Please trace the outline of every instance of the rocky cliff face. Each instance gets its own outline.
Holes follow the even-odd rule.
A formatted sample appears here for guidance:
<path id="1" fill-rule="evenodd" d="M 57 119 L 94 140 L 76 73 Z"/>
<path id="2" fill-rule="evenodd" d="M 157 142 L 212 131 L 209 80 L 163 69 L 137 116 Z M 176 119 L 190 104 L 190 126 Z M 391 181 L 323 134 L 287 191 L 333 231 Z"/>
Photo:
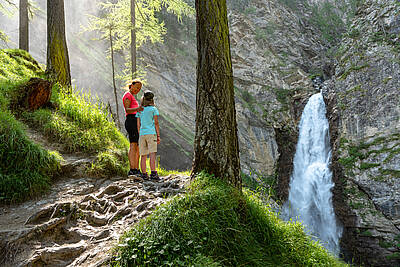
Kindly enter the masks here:
<path id="1" fill-rule="evenodd" d="M 345 228 L 342 244 L 346 255 L 368 266 L 398 266 L 400 262 L 400 153 L 400 59 L 400 6 L 398 1 L 365 0 L 360 8 L 349 30 L 343 40 L 340 48 L 334 77 L 327 85 L 328 90 L 325 95 L 328 103 L 334 154 L 335 197 L 336 211 Z"/>

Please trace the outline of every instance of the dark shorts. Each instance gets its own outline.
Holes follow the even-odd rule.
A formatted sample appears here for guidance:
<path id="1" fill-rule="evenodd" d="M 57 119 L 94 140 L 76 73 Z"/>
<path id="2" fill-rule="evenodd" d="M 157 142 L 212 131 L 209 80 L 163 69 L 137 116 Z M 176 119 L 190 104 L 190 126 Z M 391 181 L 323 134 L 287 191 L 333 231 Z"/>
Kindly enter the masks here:
<path id="1" fill-rule="evenodd" d="M 139 137 L 139 135 L 137 127 L 137 121 L 136 114 L 128 114 L 126 117 L 125 125 L 125 129 L 127 130 L 129 138 L 130 143 L 138 143 Z"/>

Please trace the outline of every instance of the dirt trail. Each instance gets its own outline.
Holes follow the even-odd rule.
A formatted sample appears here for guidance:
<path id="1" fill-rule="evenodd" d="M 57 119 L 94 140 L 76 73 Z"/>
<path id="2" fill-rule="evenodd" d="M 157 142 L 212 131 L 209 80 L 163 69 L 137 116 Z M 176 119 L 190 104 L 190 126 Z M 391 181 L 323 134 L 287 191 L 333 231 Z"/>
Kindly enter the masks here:
<path id="1" fill-rule="evenodd" d="M 16 205 L 0 206 L 0 266 L 98 266 L 104 265 L 109 259 L 109 251 L 116 243 L 123 232 L 130 228 L 139 220 L 149 215 L 154 208 L 166 201 L 169 196 L 181 193 L 189 178 L 185 176 L 169 175 L 158 182 L 118 177 L 103 179 L 84 177 L 79 170 L 81 165 L 90 160 L 70 155 L 65 167 L 71 175 L 66 178 L 59 178 L 53 184 L 49 193 L 39 198 Z"/>

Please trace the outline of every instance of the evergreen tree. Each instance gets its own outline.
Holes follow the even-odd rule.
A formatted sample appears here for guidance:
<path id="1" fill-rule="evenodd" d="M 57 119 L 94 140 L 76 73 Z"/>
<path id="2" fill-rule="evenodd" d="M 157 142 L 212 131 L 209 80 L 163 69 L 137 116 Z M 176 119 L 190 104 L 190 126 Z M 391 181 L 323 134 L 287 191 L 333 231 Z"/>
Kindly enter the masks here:
<path id="1" fill-rule="evenodd" d="M 124 72 L 123 80 L 129 80 L 138 75 L 137 73 L 136 54 L 136 49 L 146 42 L 149 41 L 153 43 L 162 42 L 166 31 L 165 25 L 157 16 L 157 12 L 164 8 L 169 12 L 176 15 L 180 20 L 182 16 L 194 14 L 194 10 L 183 0 L 120 0 L 116 1 L 108 1 L 100 4 L 103 12 L 108 14 L 106 18 L 115 22 L 115 32 L 114 50 L 123 50 L 130 49 L 129 57 L 126 58 L 126 62 L 127 68 Z M 87 30 L 96 30 L 102 33 L 109 33 L 106 29 L 102 28 L 104 17 L 100 17 L 90 16 L 90 25 Z M 130 7 L 135 6 L 135 11 Z"/>
<path id="2" fill-rule="evenodd" d="M 47 0 L 47 66 L 46 73 L 58 82 L 64 86 L 71 87 L 71 79 L 70 68 L 67 44 L 66 42 L 65 27 L 64 0 Z"/>
<path id="3" fill-rule="evenodd" d="M 239 146 L 238 141 L 233 82 L 233 77 L 230 47 L 226 0 L 196 0 L 197 50 L 198 54 L 197 71 L 196 114 L 196 129 L 194 145 L 194 156 L 192 176 L 203 170 L 225 180 L 240 190 L 242 185 L 240 171 Z"/>
<path id="4" fill-rule="evenodd" d="M 20 0 L 19 3 L 19 49 L 23 49 L 24 50 L 29 51 L 29 27 L 28 6 L 28 0 Z"/>
<path id="5" fill-rule="evenodd" d="M 131 42 L 130 46 L 131 50 L 130 55 L 131 53 L 131 69 L 132 81 L 135 77 L 135 74 L 137 70 L 136 65 L 136 14 L 135 10 L 136 2 L 135 0 L 131 0 L 130 4 L 131 16 Z"/>
<path id="6" fill-rule="evenodd" d="M 1 13 L 10 17 L 14 14 L 13 9 L 17 7 L 16 6 L 11 0 L 0 0 L 0 13 Z M 0 41 L 7 43 L 9 40 L 8 36 L 0 29 Z"/>

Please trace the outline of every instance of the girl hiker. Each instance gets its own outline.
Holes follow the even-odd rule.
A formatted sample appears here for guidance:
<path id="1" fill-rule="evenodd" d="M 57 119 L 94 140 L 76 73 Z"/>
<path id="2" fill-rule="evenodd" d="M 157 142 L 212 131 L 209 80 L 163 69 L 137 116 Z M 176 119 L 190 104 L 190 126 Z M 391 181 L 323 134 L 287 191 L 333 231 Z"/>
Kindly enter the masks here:
<path id="1" fill-rule="evenodd" d="M 156 107 L 154 107 L 154 94 L 150 91 L 145 91 L 144 95 L 141 99 L 141 106 L 143 106 L 143 111 L 136 114 L 137 119 L 137 127 L 139 130 L 139 151 L 141 158 L 141 164 L 142 178 L 147 179 L 149 178 L 147 174 L 146 167 L 146 163 L 147 155 L 151 156 L 150 157 L 150 168 L 151 170 L 150 179 L 158 180 L 160 179 L 155 168 L 155 164 L 157 148 L 157 144 L 160 144 L 160 136 L 158 119 L 159 113 Z"/>
<path id="2" fill-rule="evenodd" d="M 136 116 L 137 112 L 143 111 L 143 107 L 139 105 L 136 99 L 135 100 L 135 95 L 141 90 L 142 84 L 140 81 L 133 81 L 129 86 L 129 91 L 124 94 L 123 99 L 123 103 L 125 111 L 126 116 L 125 127 L 127 131 L 129 136 L 130 146 L 128 155 L 130 167 L 128 174 L 128 176 L 135 175 L 139 176 L 142 174 L 139 170 L 139 152 L 138 143 L 139 135 L 137 125 L 137 120 Z"/>

